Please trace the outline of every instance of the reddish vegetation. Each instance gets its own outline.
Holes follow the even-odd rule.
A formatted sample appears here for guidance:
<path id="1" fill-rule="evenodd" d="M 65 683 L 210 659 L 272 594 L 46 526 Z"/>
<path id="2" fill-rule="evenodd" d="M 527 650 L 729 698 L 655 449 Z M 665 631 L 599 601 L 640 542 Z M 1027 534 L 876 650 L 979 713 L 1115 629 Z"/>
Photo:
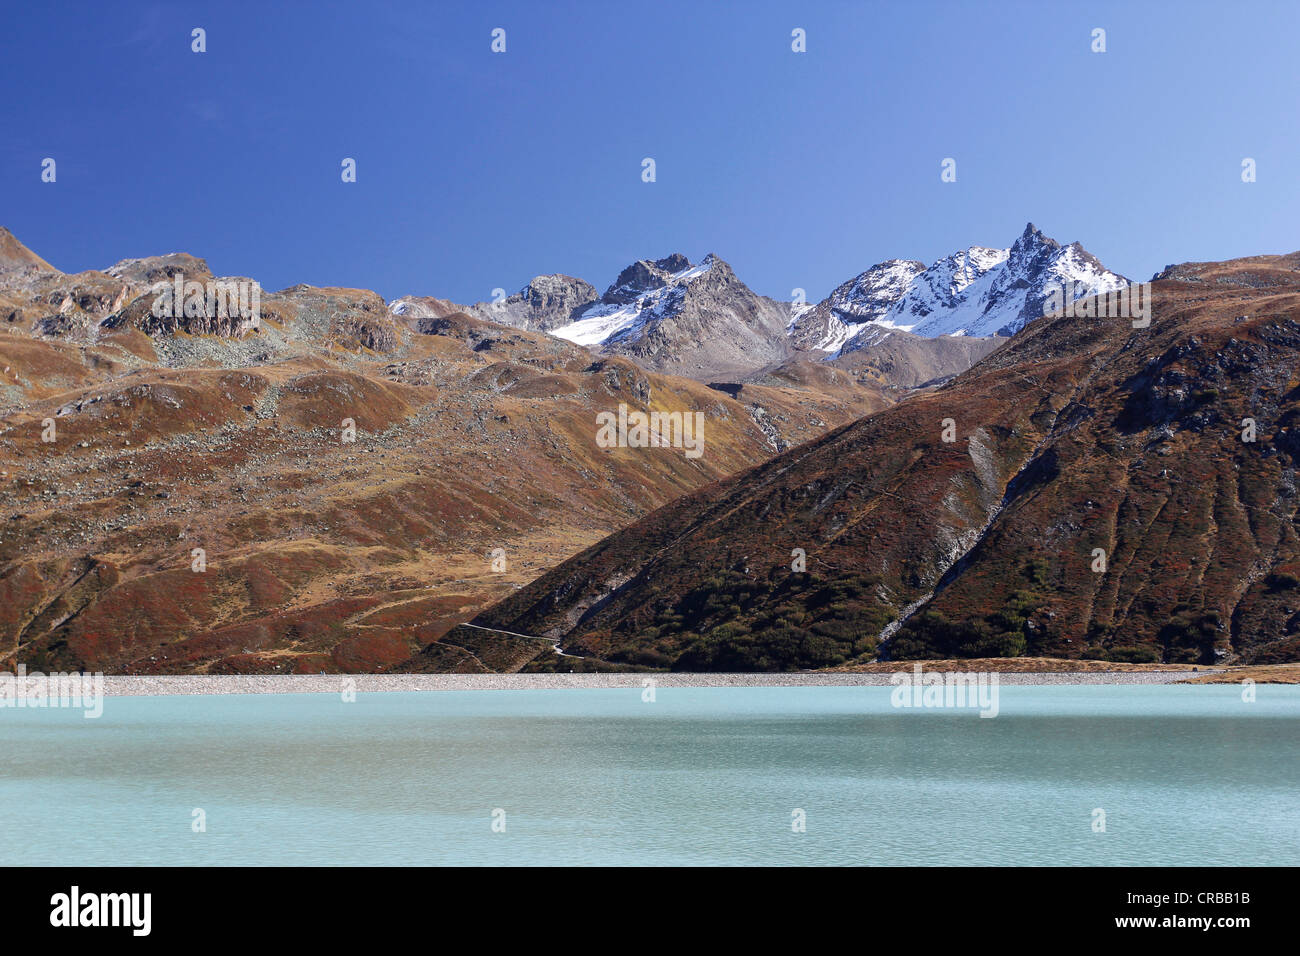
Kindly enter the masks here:
<path id="1" fill-rule="evenodd" d="M 839 381 L 835 388 L 769 387 L 737 400 L 697 382 L 644 372 L 625 358 L 598 359 L 571 343 L 474 319 L 441 302 L 438 319 L 395 316 L 373 292 L 301 286 L 262 296 L 261 325 L 253 331 L 203 317 L 155 319 L 150 282 L 212 277 L 204 261 L 182 254 L 123 262 L 102 273 L 60 274 L 0 230 L 0 580 L 0 666 L 83 667 L 114 672 L 280 672 L 515 669 L 539 651 L 539 643 L 448 631 L 541 572 L 657 506 L 886 403 L 879 390 Z M 594 416 L 622 402 L 636 409 L 701 410 L 707 415 L 705 455 L 691 461 L 678 449 L 599 449 Z M 56 441 L 42 441 L 46 419 L 55 420 Z M 355 427 L 356 442 L 343 443 L 345 418 Z M 492 551 L 505 553 L 505 570 L 493 570 Z M 203 549 L 205 570 L 194 571 L 194 549 Z"/>
<path id="2" fill-rule="evenodd" d="M 1153 325 L 1136 330 L 1127 319 L 1040 319 L 958 379 L 672 503 L 557 568 L 481 616 L 478 623 L 559 639 L 566 650 L 617 662 L 688 669 L 778 669 L 835 665 L 876 658 L 1036 655 L 1130 661 L 1267 663 L 1300 659 L 1300 547 L 1296 527 L 1300 452 L 1300 255 L 1177 267 L 1156 281 Z M 1258 442 L 1242 442 L 1242 420 L 1257 421 Z M 791 571 L 794 548 L 807 551 L 807 571 Z M 958 441 L 943 441 L 943 420 L 954 419 Z M 1094 548 L 1106 552 L 1105 573 L 1094 572 Z"/>
<path id="3" fill-rule="evenodd" d="M 264 296 L 260 327 L 190 318 L 153 322 L 148 284 L 174 275 L 211 276 L 202 260 L 182 255 L 127 261 L 105 271 L 62 275 L 1 233 L 0 246 L 0 489 L 0 666 L 167 672 L 303 673 L 414 670 L 468 672 L 627 666 L 746 670 L 867 665 L 876 658 L 1045 656 L 1127 662 L 1275 664 L 1300 659 L 1300 549 L 1296 529 L 1300 435 L 1300 255 L 1178 266 L 1157 281 L 1153 326 L 1135 330 L 1126 319 L 1044 318 L 953 382 L 895 404 L 870 365 L 847 370 L 790 361 L 747 383 L 715 386 L 647 372 L 625 357 L 598 358 L 560 339 L 473 319 L 446 303 L 420 299 L 423 317 L 393 315 L 373 292 L 300 286 Z M 598 448 L 594 415 L 623 403 L 636 410 L 705 412 L 705 456 L 692 460 L 676 448 Z M 1257 421 L 1258 442 L 1241 442 L 1242 419 Z M 558 640 L 573 657 L 556 657 L 542 637 Z M 954 419 L 958 441 L 943 441 L 943 420 Z M 791 571 L 794 549 L 806 552 L 806 571 Z M 1095 549 L 1105 552 L 1106 572 L 1093 572 Z"/>

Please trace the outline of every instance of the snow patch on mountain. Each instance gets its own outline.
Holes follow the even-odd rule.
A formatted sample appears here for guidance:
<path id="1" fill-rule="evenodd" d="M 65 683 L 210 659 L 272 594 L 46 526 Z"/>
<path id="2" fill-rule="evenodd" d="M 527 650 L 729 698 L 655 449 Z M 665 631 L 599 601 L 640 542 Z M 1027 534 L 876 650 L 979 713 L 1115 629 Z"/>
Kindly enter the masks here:
<path id="1" fill-rule="evenodd" d="M 814 304 L 806 302 L 792 302 L 789 304 L 790 314 L 790 318 L 787 327 L 787 331 L 795 326 L 801 317 L 810 312 L 816 308 Z"/>
<path id="2" fill-rule="evenodd" d="M 599 301 L 585 308 L 573 323 L 551 330 L 553 335 L 584 346 L 600 345 L 635 337 L 651 322 L 672 314 L 680 307 L 688 283 L 710 271 L 717 259 L 711 254 L 696 266 L 684 260 L 661 260 L 657 263 L 637 263 L 649 267 L 640 275 L 625 280 L 631 266 Z M 670 262 L 674 265 L 686 264 L 674 272 L 667 272 L 661 265 Z"/>
<path id="3" fill-rule="evenodd" d="M 1053 287 L 1068 291 L 1074 298 L 1117 290 L 1128 284 L 1128 279 L 1107 269 L 1078 243 L 1062 246 L 1030 224 L 1011 247 L 1004 249 L 974 246 L 941 259 L 927 268 L 914 261 L 891 260 L 840 286 L 828 299 L 827 332 L 815 346 L 836 355 L 870 346 L 875 339 L 864 334 L 869 326 L 905 330 L 924 337 L 1012 335 L 1043 312 L 1043 304 Z"/>

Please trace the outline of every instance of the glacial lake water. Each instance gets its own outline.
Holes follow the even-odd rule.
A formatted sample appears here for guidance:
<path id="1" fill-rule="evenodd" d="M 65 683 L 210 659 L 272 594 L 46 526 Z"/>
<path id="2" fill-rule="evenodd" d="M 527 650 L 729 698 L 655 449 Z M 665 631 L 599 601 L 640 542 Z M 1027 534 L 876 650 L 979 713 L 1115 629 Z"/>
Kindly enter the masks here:
<path id="1" fill-rule="evenodd" d="M 899 710 L 890 705 L 890 688 L 662 688 L 650 704 L 637 689 L 508 690 L 359 694 L 352 704 L 328 694 L 109 698 L 98 721 L 71 710 L 0 710 L 0 861 L 7 865 L 182 864 L 631 864 L 920 864 L 1243 865 L 1300 863 L 1300 687 L 1260 686 L 1249 704 L 1236 686 L 1069 686 L 1002 686 L 999 716 L 981 719 L 973 710 Z M 202 809 L 207 830 L 194 833 L 194 809 Z M 504 832 L 493 832 L 494 810 L 504 811 Z M 806 830 L 794 833 L 795 810 L 803 810 Z M 1098 809 L 1105 811 L 1105 832 L 1094 831 Z"/>

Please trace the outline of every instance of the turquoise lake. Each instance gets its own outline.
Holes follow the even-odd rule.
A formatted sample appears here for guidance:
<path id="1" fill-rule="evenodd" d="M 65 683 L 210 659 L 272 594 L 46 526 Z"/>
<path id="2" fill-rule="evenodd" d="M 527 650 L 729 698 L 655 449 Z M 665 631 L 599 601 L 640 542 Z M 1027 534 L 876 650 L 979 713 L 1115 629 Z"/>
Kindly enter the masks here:
<path id="1" fill-rule="evenodd" d="M 1255 702 L 1244 702 L 1238 686 L 1069 686 L 1002 686 L 999 716 L 984 720 L 973 710 L 898 710 L 890 705 L 890 688 L 659 688 L 654 703 L 642 702 L 640 690 L 510 690 L 360 694 L 352 704 L 328 694 L 109 698 L 98 721 L 71 710 L 0 710 L 0 822 L 6 835 L 0 860 L 7 865 L 576 864 L 1256 865 L 1300 863 L 1300 687 L 1259 686 Z M 792 832 L 795 810 L 804 811 L 807 832 Z M 493 832 L 493 810 L 504 810 L 505 832 Z M 205 814 L 206 832 L 192 831 L 196 807 Z M 1093 831 L 1096 809 L 1105 811 L 1105 832 Z"/>

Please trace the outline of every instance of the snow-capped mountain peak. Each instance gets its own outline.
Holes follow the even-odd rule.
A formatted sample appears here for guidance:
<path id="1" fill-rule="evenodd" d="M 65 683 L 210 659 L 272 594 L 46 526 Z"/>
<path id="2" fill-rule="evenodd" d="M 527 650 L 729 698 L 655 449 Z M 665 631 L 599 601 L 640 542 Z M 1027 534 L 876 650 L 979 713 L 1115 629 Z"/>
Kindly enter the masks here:
<path id="1" fill-rule="evenodd" d="M 924 263 L 913 260 L 887 260 L 837 287 L 827 299 L 808 310 L 802 310 L 792 317 L 790 333 L 796 347 L 835 353 L 867 324 L 884 322 L 890 307 L 904 295 L 917 277 L 925 271 Z"/>
<path id="2" fill-rule="evenodd" d="M 693 265 L 685 256 L 676 253 L 659 260 L 639 260 L 623 270 L 600 299 L 575 315 L 573 323 L 551 330 L 553 335 L 583 345 L 594 345 L 618 341 L 637 336 L 651 320 L 662 318 L 676 310 L 683 300 L 686 286 L 711 270 L 720 261 L 711 253 L 698 265 Z"/>
<path id="3" fill-rule="evenodd" d="M 1081 294 L 1093 294 L 1121 288 L 1128 280 L 1108 270 L 1076 242 L 1064 247 L 1030 223 L 1011 246 L 1001 249 L 976 245 L 944 257 L 927 268 L 913 260 L 888 260 L 838 287 L 824 302 L 791 323 L 791 335 L 797 347 L 836 354 L 870 346 L 876 335 L 863 335 L 869 326 L 905 330 L 928 338 L 943 335 L 1011 335 L 1042 313 L 1043 304 L 1053 286 Z"/>

